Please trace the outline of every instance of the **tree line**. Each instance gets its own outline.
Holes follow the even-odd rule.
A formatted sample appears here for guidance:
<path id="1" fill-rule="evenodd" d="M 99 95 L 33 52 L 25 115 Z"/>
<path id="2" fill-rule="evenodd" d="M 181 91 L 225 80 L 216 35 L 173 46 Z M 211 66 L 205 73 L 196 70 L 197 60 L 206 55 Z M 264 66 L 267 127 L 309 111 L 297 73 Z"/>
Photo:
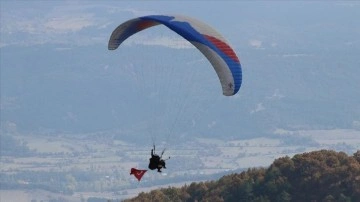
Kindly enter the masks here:
<path id="1" fill-rule="evenodd" d="M 338 152 L 330 150 L 321 150 L 296 155 L 291 158 L 287 156 L 277 159 L 268 168 L 251 168 L 244 172 L 227 175 L 216 181 L 211 181 L 196 183 L 192 183 L 179 188 L 171 187 L 154 190 L 148 193 L 141 193 L 136 197 L 131 199 L 125 200 L 125 202 L 146 201 L 167 201 L 171 202 L 182 201 L 210 201 L 214 202 L 218 201 L 235 202 L 266 202 L 275 201 L 284 202 L 288 201 L 299 202 L 307 201 L 318 202 L 355 202 L 360 201 L 360 150 L 350 156 L 343 152 Z"/>

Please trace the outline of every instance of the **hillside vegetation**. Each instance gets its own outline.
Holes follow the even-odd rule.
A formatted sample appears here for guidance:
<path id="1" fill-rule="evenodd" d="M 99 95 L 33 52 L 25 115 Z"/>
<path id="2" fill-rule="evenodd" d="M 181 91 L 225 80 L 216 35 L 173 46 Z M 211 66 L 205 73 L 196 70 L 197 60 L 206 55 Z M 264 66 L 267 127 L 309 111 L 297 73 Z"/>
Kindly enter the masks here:
<path id="1" fill-rule="evenodd" d="M 360 201 L 360 150 L 350 156 L 343 152 L 337 152 L 329 150 L 322 150 L 296 155 L 291 158 L 285 157 L 277 159 L 267 168 L 251 168 L 246 171 L 225 176 L 216 181 L 212 181 L 197 183 L 192 183 L 179 188 L 172 187 L 154 190 L 149 193 L 140 193 L 136 198 L 125 200 L 126 202 L 145 201 L 213 201 L 244 201 L 256 201 L 260 202 L 275 201 L 292 201 L 297 202 L 310 201 L 317 202 L 321 201 L 332 202 L 351 202 Z"/>

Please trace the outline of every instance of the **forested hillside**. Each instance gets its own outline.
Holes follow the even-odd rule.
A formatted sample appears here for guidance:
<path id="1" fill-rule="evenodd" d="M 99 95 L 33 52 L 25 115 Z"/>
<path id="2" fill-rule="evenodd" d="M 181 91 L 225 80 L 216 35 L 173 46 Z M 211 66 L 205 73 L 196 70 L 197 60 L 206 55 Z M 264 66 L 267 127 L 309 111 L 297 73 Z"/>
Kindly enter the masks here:
<path id="1" fill-rule="evenodd" d="M 360 201 L 360 150 L 350 156 L 343 152 L 337 152 L 329 150 L 322 150 L 297 155 L 291 157 L 285 157 L 277 159 L 267 168 L 251 168 L 244 172 L 231 174 L 223 177 L 217 181 L 194 183 L 178 188 L 171 187 L 152 191 L 149 193 L 141 193 L 135 198 L 127 200 L 125 202 L 140 201 L 213 201 L 237 201 L 257 201 L 261 202 L 274 201 L 290 201 L 299 202 L 308 201 L 319 202 L 317 201 L 338 202 L 342 201 L 351 202 L 355 202 Z"/>

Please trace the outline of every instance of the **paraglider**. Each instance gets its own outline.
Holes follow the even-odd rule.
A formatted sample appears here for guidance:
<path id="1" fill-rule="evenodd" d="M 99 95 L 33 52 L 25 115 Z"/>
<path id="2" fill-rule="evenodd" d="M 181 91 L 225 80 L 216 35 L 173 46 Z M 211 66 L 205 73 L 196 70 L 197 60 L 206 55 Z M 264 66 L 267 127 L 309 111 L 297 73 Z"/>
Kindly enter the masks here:
<path id="1" fill-rule="evenodd" d="M 231 96 L 236 94 L 240 89 L 242 81 L 242 73 L 240 61 L 235 52 L 224 38 L 214 29 L 208 25 L 198 20 L 184 16 L 152 15 L 131 19 L 121 24 L 113 31 L 108 44 L 108 50 L 116 50 L 127 38 L 138 32 L 157 25 L 164 25 L 178 34 L 195 46 L 199 50 L 200 50 L 213 66 L 219 78 L 222 88 L 223 94 L 226 96 Z"/>
<path id="2" fill-rule="evenodd" d="M 161 170 L 162 168 L 166 169 L 166 164 L 164 159 L 162 159 L 162 155 L 163 155 L 165 150 L 162 151 L 161 156 L 157 155 L 155 152 L 155 145 L 154 145 L 152 150 L 151 151 L 151 157 L 149 160 L 149 164 L 148 168 L 151 170 L 153 170 L 157 169 L 159 173 L 163 172 Z M 137 181 L 141 181 L 141 179 L 143 176 L 147 171 L 148 170 L 140 170 L 135 168 L 131 168 L 130 175 L 135 175 L 133 176 L 139 180 Z M 170 158 L 171 157 L 167 158 L 170 159 Z"/>
<path id="3" fill-rule="evenodd" d="M 109 40 L 108 47 L 109 50 L 115 50 L 127 39 L 131 36 L 141 31 L 157 25 L 163 25 L 165 26 L 179 35 L 196 47 L 207 59 L 215 70 L 221 85 L 223 95 L 228 96 L 233 96 L 239 91 L 242 81 L 242 71 L 240 61 L 235 52 L 224 37 L 216 30 L 203 22 L 196 19 L 185 16 L 175 15 L 148 15 L 131 19 L 121 24 L 113 31 Z M 152 170 L 157 169 L 160 173 L 162 168 L 166 168 L 165 163 L 161 156 L 155 154 L 155 145 L 154 148 L 151 152 L 151 156 L 148 168 Z M 140 180 L 145 171 L 138 180 Z"/>
<path id="4" fill-rule="evenodd" d="M 162 155 L 163 155 L 164 151 L 162 152 L 161 156 L 157 155 L 155 152 L 155 144 L 154 147 L 151 151 L 151 158 L 149 159 L 149 163 L 148 168 L 151 170 L 155 170 L 156 168 L 158 172 L 162 172 L 161 171 L 162 168 L 166 169 L 166 164 L 164 159 L 162 159 Z"/>

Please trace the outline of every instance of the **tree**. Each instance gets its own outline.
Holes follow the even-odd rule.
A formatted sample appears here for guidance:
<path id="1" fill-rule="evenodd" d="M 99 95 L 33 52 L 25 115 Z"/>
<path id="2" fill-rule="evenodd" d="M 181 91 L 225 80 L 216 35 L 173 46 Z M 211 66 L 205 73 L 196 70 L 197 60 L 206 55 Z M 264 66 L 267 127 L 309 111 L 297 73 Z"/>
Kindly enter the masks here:
<path id="1" fill-rule="evenodd" d="M 338 152 L 327 150 L 322 150 L 296 155 L 292 158 L 286 157 L 280 158 L 267 168 L 255 168 L 239 173 L 230 174 L 221 178 L 217 181 L 194 183 L 179 189 L 175 188 L 162 189 L 161 193 L 145 195 L 140 194 L 134 201 L 144 201 L 158 199 L 177 201 L 245 201 L 260 202 L 279 201 L 283 202 L 288 201 L 300 202 L 305 201 L 322 201 L 326 202 L 339 201 L 343 202 L 360 201 L 360 185 L 359 181 L 360 171 L 360 163 L 357 158 L 360 154 L 360 152 L 355 153 L 354 156 L 349 156 L 342 152 Z"/>
<path id="2" fill-rule="evenodd" d="M 353 156 L 360 164 L 360 150 L 359 150 L 353 154 Z"/>
<path id="3" fill-rule="evenodd" d="M 290 199 L 292 199 L 290 194 L 288 192 L 284 191 L 282 191 L 279 196 L 278 196 L 276 201 L 283 202 L 288 202 L 292 200 Z"/>

